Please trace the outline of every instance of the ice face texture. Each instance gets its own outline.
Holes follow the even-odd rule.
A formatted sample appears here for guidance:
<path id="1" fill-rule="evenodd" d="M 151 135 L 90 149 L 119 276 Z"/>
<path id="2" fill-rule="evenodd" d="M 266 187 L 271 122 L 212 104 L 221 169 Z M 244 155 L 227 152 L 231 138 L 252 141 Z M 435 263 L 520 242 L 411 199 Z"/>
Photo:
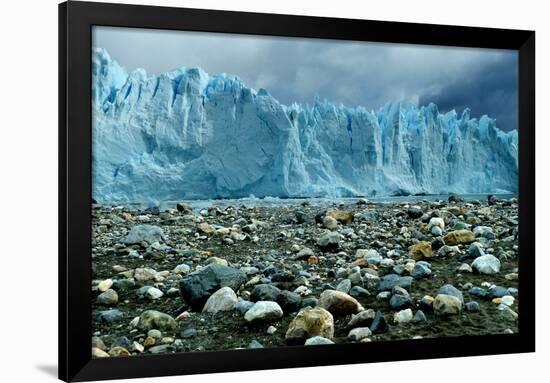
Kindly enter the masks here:
<path id="1" fill-rule="evenodd" d="M 413 194 L 518 192 L 518 136 L 516 130 L 506 133 L 496 128 L 495 120 L 485 116 L 474 120 L 466 109 L 459 118 L 454 110 L 443 115 L 434 104 L 420 107 L 410 104 L 388 103 L 377 111 L 370 111 L 362 107 L 350 108 L 317 99 L 313 106 L 281 104 L 265 90 L 247 88 L 237 76 L 223 74 L 209 75 L 199 68 L 182 68 L 157 76 L 148 76 L 143 69 L 128 73 L 113 60 L 104 49 L 94 49 L 92 59 L 93 144 L 92 155 L 93 197 L 101 202 L 139 202 L 169 200 L 275 196 L 279 197 L 354 196 L 383 196 Z"/>

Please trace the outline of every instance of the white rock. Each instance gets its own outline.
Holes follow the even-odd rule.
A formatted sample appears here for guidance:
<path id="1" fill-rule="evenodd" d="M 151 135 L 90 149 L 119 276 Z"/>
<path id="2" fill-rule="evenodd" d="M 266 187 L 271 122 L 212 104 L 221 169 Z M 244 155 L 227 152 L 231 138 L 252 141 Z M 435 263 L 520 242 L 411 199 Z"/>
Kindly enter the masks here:
<path id="1" fill-rule="evenodd" d="M 246 312 L 244 317 L 247 322 L 260 321 L 273 321 L 278 319 L 283 316 L 283 311 L 277 302 L 270 301 L 258 301 Z"/>
<path id="2" fill-rule="evenodd" d="M 476 270 L 482 274 L 497 274 L 500 270 L 501 264 L 498 258 L 489 254 L 476 258 L 472 264 L 472 268 Z"/>
<path id="3" fill-rule="evenodd" d="M 202 310 L 203 312 L 216 313 L 220 311 L 227 311 L 232 310 L 235 303 L 237 303 L 238 299 L 234 291 L 229 287 L 223 287 L 210 296 Z"/>

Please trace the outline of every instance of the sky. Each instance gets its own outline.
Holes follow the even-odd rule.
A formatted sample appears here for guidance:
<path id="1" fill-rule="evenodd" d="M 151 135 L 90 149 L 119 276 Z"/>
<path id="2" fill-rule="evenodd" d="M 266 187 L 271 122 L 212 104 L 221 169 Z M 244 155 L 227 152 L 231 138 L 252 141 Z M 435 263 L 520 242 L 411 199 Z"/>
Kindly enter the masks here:
<path id="1" fill-rule="evenodd" d="M 129 71 L 142 67 L 150 74 L 158 74 L 182 67 L 202 67 L 208 74 L 225 73 L 238 75 L 246 86 L 256 89 L 264 88 L 282 103 L 288 105 L 294 102 L 312 105 L 315 97 L 352 107 L 360 105 L 375 111 L 389 101 L 412 102 L 421 106 L 434 101 L 442 113 L 454 109 L 460 114 L 466 107 L 470 108 L 472 118 L 486 114 L 496 119 L 497 127 L 506 131 L 517 129 L 518 107 L 517 93 L 518 79 L 518 60 L 516 51 L 505 50 L 380 43 L 318 39 L 142 29 L 108 27 L 93 27 L 93 46 L 105 48 L 118 63 Z"/>

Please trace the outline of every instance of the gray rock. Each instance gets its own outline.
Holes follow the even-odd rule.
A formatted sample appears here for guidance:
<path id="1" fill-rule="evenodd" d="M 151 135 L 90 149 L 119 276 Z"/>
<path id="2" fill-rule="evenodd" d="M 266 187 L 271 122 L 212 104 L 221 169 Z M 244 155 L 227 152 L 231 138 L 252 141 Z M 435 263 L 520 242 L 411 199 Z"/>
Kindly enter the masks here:
<path id="1" fill-rule="evenodd" d="M 157 329 L 161 331 L 174 332 L 178 329 L 177 323 L 174 318 L 167 314 L 154 310 L 146 310 L 140 315 L 139 324 L 138 324 L 140 328 L 146 331 L 153 329 Z"/>
<path id="2" fill-rule="evenodd" d="M 497 274 L 500 270 L 501 264 L 498 258 L 492 255 L 488 254 L 477 258 L 474 261 L 471 265 L 473 269 L 482 274 Z"/>
<path id="3" fill-rule="evenodd" d="M 196 335 L 197 337 L 198 331 L 194 328 L 190 328 L 183 330 L 180 334 L 182 338 L 186 338 L 186 339 L 195 337 Z"/>
<path id="4" fill-rule="evenodd" d="M 414 267 L 410 274 L 413 278 L 418 279 L 424 278 L 430 276 L 431 274 L 431 269 L 427 263 L 425 262 L 417 262 Z"/>
<path id="5" fill-rule="evenodd" d="M 253 340 L 249 343 L 248 348 L 251 349 L 257 349 L 264 348 L 264 347 L 261 343 L 256 340 Z"/>
<path id="6" fill-rule="evenodd" d="M 359 286 L 356 286 L 352 287 L 349 293 L 352 297 L 357 297 L 355 298 L 364 297 L 368 297 L 371 295 L 368 290 L 365 289 Z"/>
<path id="7" fill-rule="evenodd" d="M 394 314 L 394 322 L 401 324 L 411 322 L 413 319 L 413 313 L 412 311 L 409 307 L 408 309 L 402 310 Z"/>
<path id="8" fill-rule="evenodd" d="M 294 312 L 299 311 L 302 306 L 302 298 L 296 293 L 287 290 L 283 290 L 279 295 L 276 300 L 276 301 L 281 307 L 285 313 L 290 313 Z"/>
<path id="9" fill-rule="evenodd" d="M 238 310 L 240 313 L 244 315 L 254 304 L 254 302 L 249 301 L 240 299 L 234 306 L 234 309 Z"/>
<path id="10" fill-rule="evenodd" d="M 410 306 L 412 302 L 410 296 L 403 295 L 397 294 L 393 294 L 389 302 L 389 305 L 392 310 L 399 310 L 404 309 Z"/>
<path id="11" fill-rule="evenodd" d="M 283 315 L 283 312 L 281 308 L 276 302 L 270 301 L 258 301 L 246 312 L 244 317 L 247 322 L 266 321 L 272 321 L 280 319 Z"/>
<path id="12" fill-rule="evenodd" d="M 275 286 L 270 284 L 257 284 L 254 288 L 251 294 L 250 298 L 253 302 L 260 301 L 276 301 L 281 293 L 281 290 Z"/>
<path id="13" fill-rule="evenodd" d="M 437 294 L 444 294 L 454 296 L 456 297 L 460 300 L 461 304 L 464 304 L 464 298 L 462 292 L 450 284 L 447 284 L 438 289 Z"/>
<path id="14" fill-rule="evenodd" d="M 330 232 L 328 233 L 323 235 L 319 238 L 317 242 L 318 246 L 324 249 L 333 249 L 338 248 L 340 239 L 340 234 L 336 232 Z"/>
<path id="15" fill-rule="evenodd" d="M 320 336 L 316 336 L 309 338 L 305 341 L 305 345 L 307 346 L 322 345 L 333 344 L 335 343 L 331 340 Z"/>
<path id="16" fill-rule="evenodd" d="M 391 291 L 394 286 L 399 286 L 409 291 L 410 291 L 411 286 L 413 278 L 409 276 L 402 277 L 396 274 L 389 274 L 380 278 L 378 286 L 378 291 Z"/>
<path id="17" fill-rule="evenodd" d="M 347 337 L 348 340 L 353 341 L 359 341 L 372 335 L 372 333 L 369 327 L 362 327 L 358 328 L 355 328 L 350 331 Z"/>
<path id="18" fill-rule="evenodd" d="M 165 237 L 164 233 L 160 227 L 153 225 L 138 225 L 132 227 L 130 231 L 122 242 L 128 245 L 137 244 L 144 242 L 151 244 L 157 242 L 165 242 Z"/>
<path id="19" fill-rule="evenodd" d="M 99 312 L 95 315 L 95 319 L 97 322 L 104 323 L 111 323 L 118 322 L 124 319 L 124 315 L 121 311 L 116 309 L 111 309 L 113 310 L 108 310 Z"/>
<path id="20" fill-rule="evenodd" d="M 413 322 L 417 323 L 422 322 L 426 322 L 427 320 L 427 319 L 423 311 L 422 310 L 418 310 L 415 314 L 412 320 Z"/>
<path id="21" fill-rule="evenodd" d="M 230 287 L 226 286 L 218 290 L 208 298 L 202 312 L 217 313 L 220 311 L 227 311 L 232 310 L 234 306 L 237 302 L 237 297 L 234 291 Z"/>
<path id="22" fill-rule="evenodd" d="M 466 311 L 472 312 L 476 312 L 480 311 L 480 306 L 478 302 L 474 301 L 470 301 L 465 304 L 465 307 Z"/>
<path id="23" fill-rule="evenodd" d="M 104 305 L 114 305 L 118 303 L 118 294 L 113 289 L 109 289 L 99 295 L 96 300 L 97 304 Z"/>
<path id="24" fill-rule="evenodd" d="M 245 273 L 237 269 L 217 264 L 211 264 L 199 270 L 185 276 L 180 281 L 180 292 L 184 300 L 190 305 L 193 310 L 201 310 L 208 298 L 216 291 L 223 287 L 229 287 L 235 291 L 247 280 Z"/>
<path id="25" fill-rule="evenodd" d="M 344 279 L 337 285 L 336 290 L 346 293 L 349 293 L 351 289 L 352 285 L 351 280 L 349 279 Z"/>

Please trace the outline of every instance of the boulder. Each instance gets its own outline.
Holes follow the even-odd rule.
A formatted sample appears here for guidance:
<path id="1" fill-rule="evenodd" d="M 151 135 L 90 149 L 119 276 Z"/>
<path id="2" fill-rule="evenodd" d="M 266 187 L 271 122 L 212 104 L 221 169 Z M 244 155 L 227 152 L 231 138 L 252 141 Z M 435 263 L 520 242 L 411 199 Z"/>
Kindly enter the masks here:
<path id="1" fill-rule="evenodd" d="M 180 281 L 180 292 L 184 300 L 190 305 L 192 309 L 197 311 L 202 309 L 208 298 L 216 291 L 223 287 L 229 287 L 235 291 L 243 284 L 247 281 L 246 274 L 240 270 L 226 266 L 215 264 L 211 264 L 197 271 L 184 276 Z"/>
<path id="2" fill-rule="evenodd" d="M 468 244 L 474 242 L 476 239 L 474 233 L 469 230 L 461 229 L 462 230 L 457 230 L 449 232 L 448 234 L 443 237 L 445 244 L 451 246 L 462 244 Z"/>
<path id="3" fill-rule="evenodd" d="M 500 271 L 501 265 L 500 260 L 491 254 L 487 254 L 479 257 L 475 259 L 471 265 L 473 269 L 482 274 L 495 274 Z"/>
<path id="4" fill-rule="evenodd" d="M 151 244 L 157 242 L 165 242 L 165 236 L 163 231 L 160 227 L 153 225 L 137 225 L 132 227 L 127 235 L 123 240 L 123 243 L 127 245 L 138 244 L 145 242 Z"/>
<path id="5" fill-rule="evenodd" d="M 332 290 L 326 290 L 322 292 L 319 301 L 319 305 L 330 312 L 334 315 L 342 315 L 355 314 L 359 312 L 365 310 L 357 300 L 346 293 L 340 291 Z"/>
<path id="6" fill-rule="evenodd" d="M 163 332 L 173 332 L 177 331 L 178 325 L 174 318 L 167 314 L 154 310 L 146 310 L 141 314 L 139 318 L 138 327 L 143 330 L 148 331 L 152 329 L 157 329 Z"/>
<path id="7" fill-rule="evenodd" d="M 317 336 L 329 339 L 333 338 L 334 334 L 334 322 L 333 315 L 328 311 L 320 307 L 311 308 L 307 307 L 299 311 L 296 316 L 289 325 L 285 337 L 287 344 L 303 344 L 306 339 Z"/>
<path id="8" fill-rule="evenodd" d="M 331 217 L 335 219 L 339 222 L 346 225 L 352 223 L 354 219 L 354 215 L 352 212 L 341 210 L 328 210 L 326 214 L 326 216 Z"/>
<path id="9" fill-rule="evenodd" d="M 437 315 L 457 315 L 461 313 L 462 307 L 462 303 L 460 299 L 455 296 L 451 295 L 443 294 L 438 294 L 435 298 L 433 305 L 434 313 Z"/>
<path id="10" fill-rule="evenodd" d="M 433 254 L 432 251 L 431 243 L 426 241 L 421 241 L 416 244 L 412 245 L 409 249 L 409 255 L 412 259 L 417 260 L 421 260 L 427 258 L 431 258 Z"/>
<path id="11" fill-rule="evenodd" d="M 245 313 L 244 317 L 247 322 L 265 322 L 274 321 L 279 319 L 283 316 L 283 312 L 280 306 L 276 302 L 270 301 L 258 301 Z"/>
<path id="12" fill-rule="evenodd" d="M 234 306 L 238 300 L 234 290 L 227 286 L 218 290 L 209 297 L 202 311 L 212 313 L 216 313 L 220 311 L 227 311 L 232 310 Z"/>

